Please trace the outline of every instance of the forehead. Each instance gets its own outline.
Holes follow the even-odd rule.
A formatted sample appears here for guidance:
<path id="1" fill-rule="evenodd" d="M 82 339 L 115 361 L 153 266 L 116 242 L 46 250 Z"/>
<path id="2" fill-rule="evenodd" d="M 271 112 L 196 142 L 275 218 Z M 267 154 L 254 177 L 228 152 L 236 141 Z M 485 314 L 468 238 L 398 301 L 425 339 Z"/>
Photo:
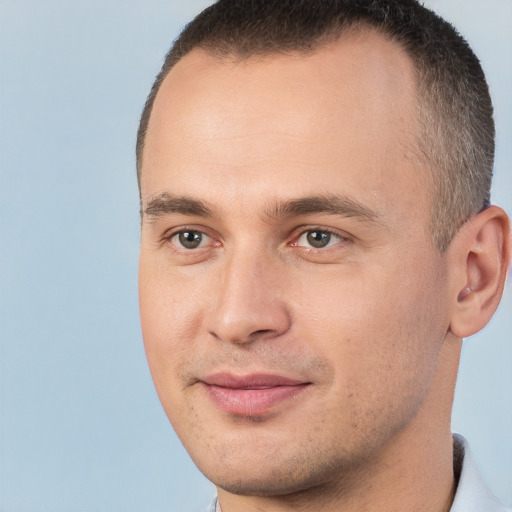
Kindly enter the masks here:
<path id="1" fill-rule="evenodd" d="M 374 200 L 388 202 L 395 199 L 376 192 L 383 184 L 394 182 L 395 191 L 406 198 L 417 191 L 419 169 L 414 169 L 417 127 L 415 70 L 412 61 L 399 46 L 378 33 L 366 30 L 351 33 L 311 54 L 293 54 L 250 58 L 245 60 L 221 59 L 196 49 L 179 62 L 165 79 L 156 98 L 149 123 L 142 163 L 142 201 L 160 193 L 191 194 L 195 182 L 202 181 L 218 193 L 230 190 L 236 195 L 284 189 L 290 194 L 304 194 L 302 188 L 317 188 L 308 192 L 323 194 L 327 184 L 355 190 L 341 190 L 352 194 L 373 195 Z"/>

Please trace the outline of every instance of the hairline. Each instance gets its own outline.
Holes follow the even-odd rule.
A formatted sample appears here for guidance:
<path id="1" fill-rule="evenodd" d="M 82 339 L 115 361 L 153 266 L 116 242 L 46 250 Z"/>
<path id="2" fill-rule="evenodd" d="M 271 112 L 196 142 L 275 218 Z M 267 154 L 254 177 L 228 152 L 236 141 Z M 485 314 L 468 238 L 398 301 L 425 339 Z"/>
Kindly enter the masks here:
<path id="1" fill-rule="evenodd" d="M 350 35 L 364 35 L 372 32 L 382 36 L 402 50 L 412 64 L 416 105 L 415 114 L 416 130 L 414 144 L 408 144 L 407 149 L 417 160 L 417 166 L 424 170 L 423 177 L 430 197 L 431 211 L 429 229 L 433 244 L 439 248 L 440 252 L 445 252 L 454 233 L 445 234 L 437 224 L 442 221 L 439 211 L 439 203 L 443 200 L 440 193 L 443 182 L 442 174 L 446 171 L 442 162 L 435 162 L 433 156 L 438 152 L 434 149 L 440 145 L 428 131 L 429 119 L 433 117 L 436 125 L 448 124 L 444 116 L 435 111 L 433 98 L 426 81 L 422 79 L 423 72 L 418 58 L 399 37 L 396 37 L 383 27 L 375 25 L 365 20 L 358 20 L 345 26 L 329 29 L 314 40 L 309 48 L 254 50 L 246 53 L 226 52 L 212 45 L 198 44 L 172 61 L 168 68 L 160 72 L 144 108 L 143 113 L 144 125 L 141 120 L 137 137 L 137 176 L 140 195 L 141 191 L 142 166 L 146 137 L 155 101 L 165 80 L 177 64 L 193 52 L 200 51 L 218 60 L 219 64 L 230 61 L 237 63 L 244 63 L 254 58 L 291 57 L 295 55 L 312 55 Z"/>
<path id="2" fill-rule="evenodd" d="M 363 20 L 359 20 L 344 27 L 328 30 L 313 41 L 310 48 L 300 48 L 288 50 L 278 48 L 272 49 L 255 50 L 245 54 L 232 52 L 228 53 L 217 47 L 206 44 L 198 44 L 172 62 L 167 69 L 161 71 L 156 80 L 144 107 L 140 127 L 141 129 L 137 136 L 137 158 L 136 162 L 139 185 L 142 172 L 142 163 L 148 127 L 156 98 L 165 80 L 177 64 L 193 52 L 201 51 L 210 56 L 217 59 L 220 64 L 230 61 L 237 63 L 245 63 L 254 58 L 271 58 L 280 56 L 284 57 L 297 55 L 304 56 L 312 55 L 322 50 L 330 44 L 348 36 L 374 32 L 384 37 L 389 41 L 399 46 L 405 53 L 413 65 L 417 103 L 419 108 L 422 100 L 419 68 L 418 62 L 404 44 L 384 29 Z M 426 156 L 421 149 L 421 145 L 417 144 L 422 156 Z"/>

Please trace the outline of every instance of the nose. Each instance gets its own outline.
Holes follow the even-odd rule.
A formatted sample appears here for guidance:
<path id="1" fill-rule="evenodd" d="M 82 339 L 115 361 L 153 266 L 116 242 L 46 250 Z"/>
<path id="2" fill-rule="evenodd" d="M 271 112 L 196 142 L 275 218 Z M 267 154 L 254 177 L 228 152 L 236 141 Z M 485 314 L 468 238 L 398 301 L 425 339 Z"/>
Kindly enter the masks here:
<path id="1" fill-rule="evenodd" d="M 250 254 L 234 254 L 221 265 L 216 281 L 219 285 L 217 290 L 214 294 L 213 306 L 206 319 L 208 332 L 217 339 L 233 343 L 244 344 L 258 340 L 275 338 L 283 334 L 290 328 L 291 318 L 285 302 L 285 295 L 283 291 L 283 274 L 278 265 L 271 263 L 270 259 L 254 253 L 254 251 Z"/>

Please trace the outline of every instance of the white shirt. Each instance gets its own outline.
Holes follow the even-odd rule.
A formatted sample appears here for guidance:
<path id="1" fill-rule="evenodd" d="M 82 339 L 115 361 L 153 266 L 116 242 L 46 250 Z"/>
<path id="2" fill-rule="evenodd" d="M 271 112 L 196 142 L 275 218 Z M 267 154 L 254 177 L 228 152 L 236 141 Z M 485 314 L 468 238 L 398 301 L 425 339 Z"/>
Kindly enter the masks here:
<path id="1" fill-rule="evenodd" d="M 460 477 L 455 497 L 450 512 L 511 512 L 511 509 L 505 507 L 491 492 L 483 480 L 477 467 L 467 440 L 462 435 L 454 434 L 454 442 L 461 450 L 461 462 Z"/>

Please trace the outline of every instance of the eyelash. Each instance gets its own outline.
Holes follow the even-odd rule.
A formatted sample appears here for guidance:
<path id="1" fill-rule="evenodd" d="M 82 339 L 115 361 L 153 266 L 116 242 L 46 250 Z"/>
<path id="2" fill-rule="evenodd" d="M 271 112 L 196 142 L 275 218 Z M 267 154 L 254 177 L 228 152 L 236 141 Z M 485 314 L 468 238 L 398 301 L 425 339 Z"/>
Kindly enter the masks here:
<path id="1" fill-rule="evenodd" d="M 318 227 L 310 227 L 306 229 L 302 228 L 301 229 L 297 236 L 295 236 L 292 243 L 290 243 L 290 246 L 295 247 L 311 252 L 313 251 L 324 252 L 328 251 L 331 245 L 337 245 L 338 243 L 349 242 L 350 240 L 348 236 L 335 231 L 328 228 Z M 325 247 L 315 247 L 309 246 L 309 247 L 298 245 L 298 243 L 302 237 L 307 236 L 307 234 L 311 234 L 316 232 L 328 235 L 330 237 L 334 237 L 339 240 L 335 244 L 331 244 L 331 240 L 329 239 Z"/>
<path id="2" fill-rule="evenodd" d="M 337 238 L 339 240 L 334 245 L 341 243 L 349 243 L 353 240 L 344 233 L 337 232 L 331 229 L 318 226 L 314 227 L 307 227 L 302 226 L 294 231 L 298 234 L 292 237 L 292 242 L 288 242 L 288 246 L 304 250 L 310 252 L 327 252 L 331 246 L 331 240 L 328 240 L 326 247 L 315 247 L 298 245 L 299 240 L 304 236 L 316 232 L 328 235 L 328 236 Z M 173 242 L 174 238 L 187 232 L 200 235 L 212 239 L 214 247 L 219 247 L 223 244 L 208 234 L 203 230 L 196 227 L 190 227 L 184 226 L 166 233 L 161 240 L 161 244 L 170 244 L 174 246 L 176 251 L 188 253 L 196 252 L 202 249 L 206 249 L 212 245 L 208 244 L 207 246 L 200 246 L 196 248 L 187 248 L 177 242 Z"/>
<path id="3" fill-rule="evenodd" d="M 204 249 L 206 247 L 202 246 L 195 248 L 187 248 L 182 246 L 180 247 L 177 243 L 173 243 L 173 239 L 181 234 L 187 233 L 192 233 L 201 235 L 215 241 L 213 237 L 207 234 L 204 230 L 193 227 L 184 226 L 166 233 L 163 236 L 160 241 L 163 244 L 169 244 L 175 246 L 177 251 L 190 252 L 200 249 Z M 218 241 L 214 243 L 215 246 L 219 246 L 222 244 Z"/>

